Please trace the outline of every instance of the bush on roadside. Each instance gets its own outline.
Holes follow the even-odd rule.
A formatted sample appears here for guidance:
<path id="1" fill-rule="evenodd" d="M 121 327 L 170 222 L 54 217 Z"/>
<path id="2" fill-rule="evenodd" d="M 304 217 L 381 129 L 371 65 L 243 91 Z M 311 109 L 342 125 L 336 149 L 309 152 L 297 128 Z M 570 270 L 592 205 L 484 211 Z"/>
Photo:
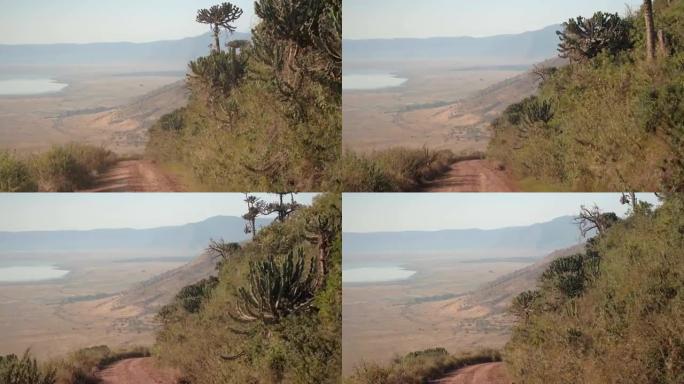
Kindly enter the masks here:
<path id="1" fill-rule="evenodd" d="M 55 370 L 40 366 L 35 358 L 31 356 L 30 351 L 27 350 L 21 358 L 15 355 L 0 356 L 0 383 L 15 384 L 56 384 Z"/>
<path id="2" fill-rule="evenodd" d="M 449 150 L 434 151 L 426 149 L 391 148 L 387 150 L 380 151 L 365 155 L 349 152 L 343 155 L 336 168 L 335 178 L 346 192 L 389 192 L 414 191 L 426 182 L 433 180 L 448 170 L 451 164 L 461 159 Z"/>
<path id="3" fill-rule="evenodd" d="M 554 382 L 595 384 L 614 383 L 647 383 L 678 384 L 684 382 L 684 263 L 682 256 L 684 244 L 684 197 L 680 194 L 665 195 L 663 204 L 655 209 L 644 203 L 637 205 L 627 217 L 616 221 L 587 243 L 585 253 L 559 259 L 550 264 L 540 279 L 537 290 L 521 294 L 514 302 L 513 312 L 519 318 L 505 350 L 505 360 L 516 381 L 533 384 Z"/>
<path id="4" fill-rule="evenodd" d="M 590 42 L 602 46 L 607 44 L 613 48 L 594 50 L 585 57 L 561 68 L 554 69 L 541 83 L 538 95 L 509 106 L 491 126 L 494 133 L 486 156 L 502 163 L 525 184 L 546 186 L 550 189 L 577 191 L 654 190 L 681 192 L 684 188 L 684 85 L 683 65 L 684 61 L 684 29 L 681 22 L 684 11 L 684 3 L 680 1 L 655 2 L 655 24 L 667 41 L 666 51 L 661 51 L 658 58 L 650 63 L 645 58 L 645 23 L 643 15 L 637 12 L 621 21 L 617 16 L 609 15 L 611 25 L 618 24 L 634 25 L 629 41 L 623 41 L 625 33 L 619 32 L 617 41 Z M 596 36 L 590 34 L 582 37 L 573 49 L 587 48 L 583 42 Z M 575 27 L 566 25 L 564 31 L 575 37 Z M 593 18 L 602 22 L 608 16 L 599 13 Z M 600 33 L 610 32 L 610 27 Z"/>
<path id="5" fill-rule="evenodd" d="M 77 144 L 70 144 L 63 146 L 57 146 L 48 151 L 33 157 L 30 161 L 30 171 L 40 191 L 51 192 L 71 192 L 91 186 L 98 174 L 102 172 L 115 161 L 115 154 L 103 148 Z"/>
<path id="6" fill-rule="evenodd" d="M 96 371 L 104 368 L 118 361 L 131 358 L 146 357 L 150 356 L 149 349 L 142 347 L 136 347 L 113 351 L 108 347 L 104 345 L 81 349 L 60 360 L 55 360 L 49 363 L 48 367 L 56 373 L 56 384 L 96 384 L 101 382 L 95 376 Z"/>
<path id="7" fill-rule="evenodd" d="M 30 169 L 21 161 L 12 154 L 5 151 L 0 151 L 0 192 L 34 192 L 38 188 L 30 173 Z"/>
<path id="8" fill-rule="evenodd" d="M 362 364 L 346 382 L 348 384 L 422 384 L 443 377 L 448 372 L 472 365 L 501 361 L 501 356 L 499 352 L 494 350 L 485 350 L 475 353 L 457 356 L 451 355 L 443 348 L 434 348 L 421 351 L 413 352 L 401 357 L 397 357 L 387 366 L 381 366 L 377 364 L 369 363 Z"/>
<path id="9" fill-rule="evenodd" d="M 157 334 L 154 353 L 163 362 L 179 369 L 187 382 L 200 384 L 253 383 L 339 383 L 341 375 L 342 307 L 341 199 L 339 194 L 325 194 L 317 197 L 311 206 L 298 208 L 281 221 L 277 220 L 258 231 L 254 240 L 238 247 L 223 245 L 224 253 L 219 264 L 217 277 L 184 288 L 168 306 L 162 308 L 157 317 L 161 325 Z M 322 268 L 315 266 L 320 255 Z"/>

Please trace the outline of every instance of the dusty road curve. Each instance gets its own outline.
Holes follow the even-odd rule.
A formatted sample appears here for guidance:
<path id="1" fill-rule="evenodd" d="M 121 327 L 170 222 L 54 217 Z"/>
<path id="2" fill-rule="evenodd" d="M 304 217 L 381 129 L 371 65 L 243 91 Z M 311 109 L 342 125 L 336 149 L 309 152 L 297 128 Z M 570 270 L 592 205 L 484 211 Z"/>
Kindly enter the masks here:
<path id="1" fill-rule="evenodd" d="M 453 372 L 441 379 L 431 381 L 431 384 L 512 384 L 512 381 L 508 377 L 503 363 L 486 363 L 463 368 Z"/>
<path id="2" fill-rule="evenodd" d="M 448 172 L 434 180 L 428 183 L 423 187 L 422 192 L 515 192 L 517 189 L 506 173 L 498 169 L 487 160 L 467 160 L 454 163 Z"/>
<path id="3" fill-rule="evenodd" d="M 117 163 L 99 177 L 94 187 L 83 192 L 181 192 L 184 190 L 179 183 L 160 169 L 160 167 L 151 161 L 147 160 L 124 160 Z"/>
<path id="4" fill-rule="evenodd" d="M 176 384 L 178 381 L 178 375 L 174 372 L 161 370 L 154 365 L 153 358 L 136 358 L 123 360 L 116 363 L 97 373 L 96 377 L 102 381 L 102 384 Z"/>

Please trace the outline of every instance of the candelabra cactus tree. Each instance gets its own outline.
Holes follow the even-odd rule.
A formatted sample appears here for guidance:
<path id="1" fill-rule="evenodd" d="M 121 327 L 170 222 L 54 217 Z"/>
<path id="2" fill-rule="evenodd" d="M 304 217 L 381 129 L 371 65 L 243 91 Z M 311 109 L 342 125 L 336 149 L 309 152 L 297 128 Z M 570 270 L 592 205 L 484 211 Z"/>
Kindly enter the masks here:
<path id="1" fill-rule="evenodd" d="M 278 323 L 284 318 L 292 314 L 307 310 L 311 305 L 315 291 L 315 264 L 308 262 L 302 249 L 289 252 L 283 259 L 271 255 L 264 260 L 250 262 L 248 286 L 239 288 L 236 299 L 236 307 L 232 317 L 236 320 L 242 322 L 252 322 L 259 321 L 265 324 L 273 324 Z"/>
<path id="2" fill-rule="evenodd" d="M 213 6 L 208 9 L 200 9 L 197 14 L 196 20 L 198 23 L 209 24 L 211 27 L 214 38 L 214 49 L 217 53 L 221 51 L 220 41 L 219 36 L 222 28 L 232 34 L 237 28 L 232 24 L 241 17 L 243 13 L 242 9 L 228 2 L 221 3 L 223 4 Z"/>

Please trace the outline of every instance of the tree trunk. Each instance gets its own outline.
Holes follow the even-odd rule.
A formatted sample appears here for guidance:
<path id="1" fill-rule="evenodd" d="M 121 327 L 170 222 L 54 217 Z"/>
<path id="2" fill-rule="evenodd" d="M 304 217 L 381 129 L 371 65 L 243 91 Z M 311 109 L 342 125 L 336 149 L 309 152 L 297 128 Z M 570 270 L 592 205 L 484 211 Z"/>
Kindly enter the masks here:
<path id="1" fill-rule="evenodd" d="M 325 278 L 327 274 L 327 261 L 329 256 L 330 250 L 330 240 L 326 234 L 321 234 L 319 238 L 318 245 L 317 270 L 317 288 L 321 288 L 325 282 Z"/>
<path id="2" fill-rule="evenodd" d="M 219 37 L 220 31 L 218 26 L 215 26 L 214 29 L 214 41 L 215 39 L 214 47 L 215 51 L 219 53 L 221 52 L 220 41 Z"/>
<path id="3" fill-rule="evenodd" d="M 656 53 L 656 34 L 654 22 L 653 8 L 651 0 L 644 0 L 643 11 L 645 19 L 646 29 L 647 60 L 652 63 L 655 59 Z"/>
<path id="4" fill-rule="evenodd" d="M 658 39 L 658 54 L 662 57 L 667 57 L 668 55 L 667 39 L 665 35 L 663 29 L 659 30 L 658 31 L 657 35 Z"/>

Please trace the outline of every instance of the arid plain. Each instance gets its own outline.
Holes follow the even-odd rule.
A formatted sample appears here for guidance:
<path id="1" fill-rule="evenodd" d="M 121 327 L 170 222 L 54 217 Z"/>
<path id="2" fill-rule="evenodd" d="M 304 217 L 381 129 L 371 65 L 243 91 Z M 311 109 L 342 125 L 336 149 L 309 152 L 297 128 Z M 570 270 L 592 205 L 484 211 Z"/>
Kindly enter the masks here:
<path id="1" fill-rule="evenodd" d="M 344 90 L 343 95 L 343 148 L 361 152 L 368 152 L 396 147 L 442 149 L 449 149 L 457 153 L 469 154 L 485 150 L 490 136 L 489 123 L 501 113 L 506 106 L 533 93 L 536 87 L 536 80 L 529 72 L 529 66 L 520 65 L 500 66 L 483 64 L 469 65 L 454 61 L 405 61 L 401 62 L 345 63 L 345 71 L 352 73 L 357 71 L 376 70 L 387 72 L 408 80 L 400 86 L 369 90 Z"/>
<path id="2" fill-rule="evenodd" d="M 29 347 L 40 358 L 60 356 L 81 348 L 106 344 L 113 347 L 131 345 L 149 345 L 153 340 L 154 318 L 141 306 L 121 304 L 118 300 L 122 294 L 136 287 L 142 282 L 186 264 L 183 258 L 150 258 L 134 260 L 122 255 L 117 255 L 117 260 L 102 261 L 112 255 L 83 255 L 66 259 L 60 254 L 59 267 L 69 270 L 69 274 L 62 279 L 28 283 L 0 283 L 0 327 L 3 331 L 0 335 L 0 355 L 12 353 L 21 354 Z M 49 259 L 49 255 L 41 255 L 43 259 Z"/>
<path id="3" fill-rule="evenodd" d="M 497 279 L 533 264 L 533 259 L 518 258 L 505 261 L 500 260 L 462 261 L 458 259 L 441 258 L 420 262 L 409 262 L 402 265 L 407 269 L 417 271 L 415 275 L 406 280 L 382 283 L 372 283 L 344 284 L 343 290 L 344 332 L 343 361 L 345 374 L 350 374 L 362 361 L 386 363 L 395 356 L 426 348 L 443 347 L 454 353 L 489 347 L 501 347 L 507 339 L 512 319 L 502 311 L 486 305 L 474 305 L 467 301 L 468 294 Z"/>
<path id="4" fill-rule="evenodd" d="M 21 96 L 0 96 L 0 148 L 14 150 L 21 153 L 43 150 L 53 145 L 74 142 L 86 143 L 105 147 L 120 154 L 139 154 L 144 150 L 147 128 L 161 116 L 185 104 L 188 95 L 182 83 L 185 74 L 181 71 L 141 72 L 133 73 L 124 68 L 118 71 L 110 69 L 106 71 L 83 69 L 79 71 L 58 68 L 52 69 L 41 68 L 38 72 L 29 72 L 33 77 L 45 72 L 45 77 L 68 85 L 62 91 L 43 95 Z M 15 69 L 12 73 L 23 74 Z"/>

